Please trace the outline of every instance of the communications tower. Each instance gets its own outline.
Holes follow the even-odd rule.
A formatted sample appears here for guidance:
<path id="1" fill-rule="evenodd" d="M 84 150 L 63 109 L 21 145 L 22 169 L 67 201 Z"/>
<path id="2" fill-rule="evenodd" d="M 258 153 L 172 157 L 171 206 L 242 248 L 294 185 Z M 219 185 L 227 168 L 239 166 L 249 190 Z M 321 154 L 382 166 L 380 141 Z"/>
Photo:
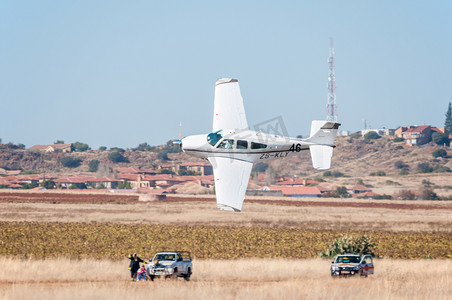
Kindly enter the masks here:
<path id="1" fill-rule="evenodd" d="M 327 121 L 337 122 L 337 113 L 336 94 L 335 71 L 334 45 L 334 41 L 333 38 L 330 38 L 330 52 L 328 60 L 329 67 L 328 86 L 327 112 Z"/>

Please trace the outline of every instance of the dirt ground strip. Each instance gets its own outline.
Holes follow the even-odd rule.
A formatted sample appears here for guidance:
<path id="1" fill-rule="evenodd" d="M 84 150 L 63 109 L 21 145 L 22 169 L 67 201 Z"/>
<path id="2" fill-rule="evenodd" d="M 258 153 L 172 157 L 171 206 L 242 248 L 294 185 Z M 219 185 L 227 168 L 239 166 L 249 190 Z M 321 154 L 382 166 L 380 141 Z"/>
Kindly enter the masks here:
<path id="1" fill-rule="evenodd" d="M 315 206 L 338 207 L 375 208 L 399 209 L 418 210 L 430 210 L 434 209 L 447 210 L 452 210 L 452 201 L 397 201 L 348 199 L 300 198 L 276 197 L 247 197 L 245 201 L 248 203 L 254 203 L 274 205 L 299 206 Z M 81 192 L 37 191 L 33 192 L 29 191 L 24 192 L 20 191 L 0 191 L 0 203 L 79 203 L 102 204 L 112 203 L 115 204 L 126 204 L 139 203 L 141 199 L 146 199 L 145 194 L 134 194 L 130 193 L 124 194 L 117 194 L 105 192 Z M 169 202 L 215 202 L 215 196 L 197 195 L 173 195 L 169 194 L 164 201 Z"/>

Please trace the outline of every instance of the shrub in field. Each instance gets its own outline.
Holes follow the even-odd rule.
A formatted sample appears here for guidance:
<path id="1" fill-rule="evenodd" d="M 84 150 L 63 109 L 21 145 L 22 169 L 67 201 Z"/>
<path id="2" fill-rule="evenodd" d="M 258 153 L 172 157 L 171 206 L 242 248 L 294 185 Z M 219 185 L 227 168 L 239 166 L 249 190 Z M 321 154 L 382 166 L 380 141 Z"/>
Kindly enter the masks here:
<path id="1" fill-rule="evenodd" d="M 333 243 L 329 245 L 326 251 L 319 253 L 319 256 L 329 258 L 334 257 L 338 255 L 346 253 L 361 254 L 370 254 L 373 256 L 377 255 L 375 253 L 376 243 L 372 241 L 370 237 L 364 235 L 360 237 L 356 237 L 345 235 L 340 238 L 336 238 Z"/>

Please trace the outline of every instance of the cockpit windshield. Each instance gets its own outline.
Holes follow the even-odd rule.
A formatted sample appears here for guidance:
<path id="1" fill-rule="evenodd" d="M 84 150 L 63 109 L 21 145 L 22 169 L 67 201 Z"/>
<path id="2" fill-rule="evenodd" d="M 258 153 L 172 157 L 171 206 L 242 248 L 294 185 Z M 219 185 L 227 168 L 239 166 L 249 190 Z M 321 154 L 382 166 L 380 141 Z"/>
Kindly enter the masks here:
<path id="1" fill-rule="evenodd" d="M 208 134 L 207 139 L 207 140 L 210 145 L 215 146 L 218 142 L 223 136 L 222 134 L 222 130 L 219 130 L 219 131 Z"/>

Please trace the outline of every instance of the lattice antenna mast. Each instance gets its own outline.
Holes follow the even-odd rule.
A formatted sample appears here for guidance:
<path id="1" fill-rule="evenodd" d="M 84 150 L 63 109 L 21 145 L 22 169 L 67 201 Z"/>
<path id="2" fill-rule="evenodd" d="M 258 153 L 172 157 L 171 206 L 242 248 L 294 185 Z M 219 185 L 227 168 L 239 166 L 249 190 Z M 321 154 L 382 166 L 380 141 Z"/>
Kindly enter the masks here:
<path id="1" fill-rule="evenodd" d="M 337 114 L 336 93 L 335 70 L 334 44 L 333 38 L 330 38 L 330 54 L 328 60 L 329 67 L 328 88 L 327 111 L 327 120 L 330 121 L 337 122 Z"/>

